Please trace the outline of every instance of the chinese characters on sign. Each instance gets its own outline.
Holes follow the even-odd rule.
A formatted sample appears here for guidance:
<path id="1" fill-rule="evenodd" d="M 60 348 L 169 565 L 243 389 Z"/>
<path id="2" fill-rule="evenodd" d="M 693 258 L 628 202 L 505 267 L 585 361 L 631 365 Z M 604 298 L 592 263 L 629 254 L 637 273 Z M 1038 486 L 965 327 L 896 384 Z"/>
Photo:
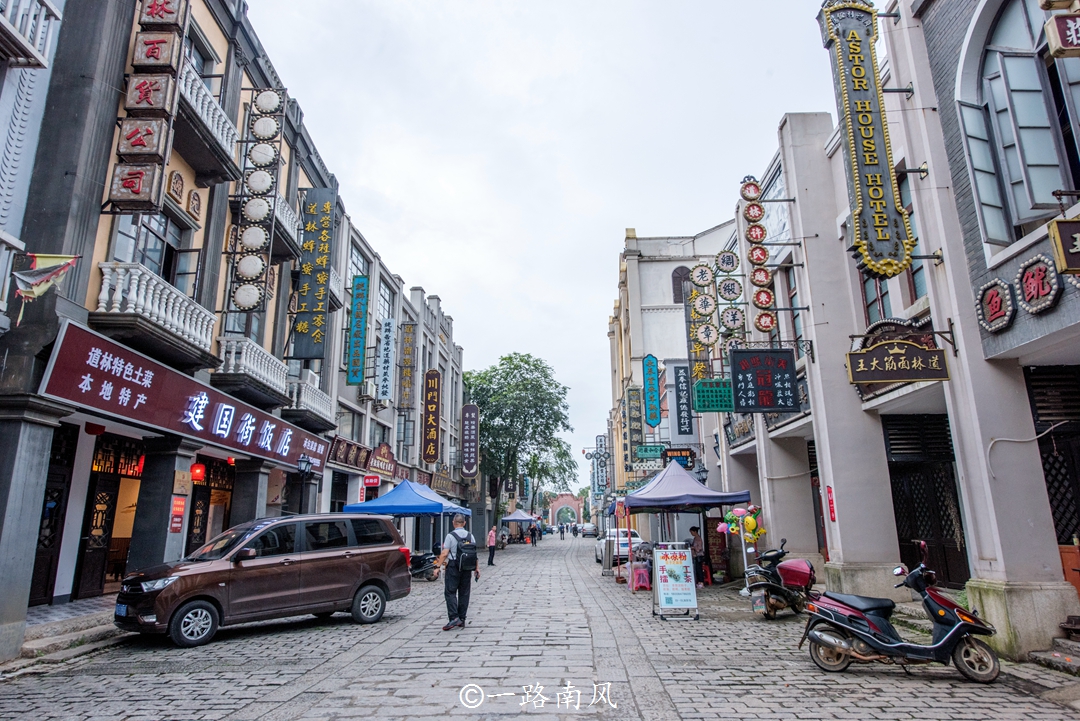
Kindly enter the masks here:
<path id="1" fill-rule="evenodd" d="M 416 323 L 401 323 L 402 343 L 401 375 L 400 388 L 400 408 L 413 408 L 413 401 L 414 381 L 416 366 Z"/>
<path id="2" fill-rule="evenodd" d="M 645 356 L 643 360 L 645 423 L 649 426 L 655 428 L 660 424 L 661 416 L 658 361 L 654 355 L 650 354 Z"/>
<path id="3" fill-rule="evenodd" d="M 730 379 L 704 379 L 696 382 L 693 387 L 693 408 L 699 412 L 730 412 L 734 410 L 734 405 L 732 383 Z"/>
<path id="4" fill-rule="evenodd" d="M 692 398 L 689 366 L 674 366 L 677 425 L 677 435 L 691 435 L 693 431 Z"/>
<path id="5" fill-rule="evenodd" d="M 636 457 L 636 447 L 642 444 L 644 439 L 642 412 L 641 408 L 642 400 L 642 389 L 638 387 L 631 387 L 626 390 L 627 424 L 629 435 L 630 452 L 632 457 Z"/>
<path id="6" fill-rule="evenodd" d="M 467 404 L 462 407 L 461 429 L 462 439 L 461 478 L 476 478 L 479 472 L 479 410 L 477 405 Z"/>
<path id="7" fill-rule="evenodd" d="M 876 10 L 869 4 L 857 0 L 823 8 L 819 16 L 826 45 L 832 55 L 835 83 L 840 95 L 838 99 L 839 113 L 845 126 L 849 153 L 848 177 L 850 194 L 853 199 L 852 246 L 859 268 L 871 275 L 886 278 L 896 276 L 910 266 L 915 243 L 907 214 L 900 199 L 889 139 L 875 45 L 878 38 Z"/>
<path id="8" fill-rule="evenodd" d="M 1080 274 L 1080 219 L 1074 220 L 1057 220 L 1050 223 L 1048 228 L 1057 269 L 1060 273 L 1075 274 Z"/>
<path id="9" fill-rule="evenodd" d="M 422 441 L 422 460 L 427 463 L 437 463 L 440 458 L 440 427 L 441 405 L 441 372 L 433 369 L 426 372 L 424 378 Z"/>
<path id="10" fill-rule="evenodd" d="M 365 378 L 367 316 L 369 285 L 369 280 L 367 276 L 354 276 L 352 284 L 350 326 L 348 330 L 349 336 L 348 346 L 347 385 L 361 385 Z"/>
<path id="11" fill-rule="evenodd" d="M 865 349 L 848 353 L 847 360 L 850 384 L 874 383 L 888 383 L 950 380 L 944 349 L 928 348 L 910 341 L 894 340 L 876 344 Z"/>
<path id="12" fill-rule="evenodd" d="M 1040 313 L 1053 307 L 1057 302 L 1063 290 L 1054 262 L 1044 255 L 1039 254 L 1020 265 L 1016 278 L 1019 305 L 1025 310 L 1033 314 Z"/>
<path id="13" fill-rule="evenodd" d="M 332 442 L 328 461 L 360 470 L 366 469 L 371 451 L 367 448 L 341 437 L 335 437 Z"/>
<path id="14" fill-rule="evenodd" d="M 390 400 L 393 395 L 393 384 L 395 377 L 395 352 L 396 348 L 395 329 L 395 320 L 391 318 L 382 320 L 382 337 L 379 351 L 378 364 L 376 375 L 377 379 L 377 400 Z"/>
<path id="15" fill-rule="evenodd" d="M 692 560 L 688 550 L 669 550 L 656 548 L 653 552 L 654 586 L 658 603 L 660 609 L 676 609 L 697 608 L 696 590 Z"/>
<path id="16" fill-rule="evenodd" d="M 304 227 L 299 265 L 299 286 L 296 297 L 292 357 L 299 359 L 319 359 L 324 357 L 326 336 L 330 317 L 329 310 L 328 284 L 331 265 L 334 231 L 334 208 L 337 194 L 333 189 L 317 188 L 307 190 L 302 206 Z"/>
<path id="17" fill-rule="evenodd" d="M 1053 16 L 1044 26 L 1047 41 L 1051 55 L 1058 58 L 1069 57 L 1080 57 L 1080 14 L 1062 14 Z M 1069 3 L 1055 5 L 1058 7 L 1069 8 Z"/>
<path id="18" fill-rule="evenodd" d="M 108 415 L 238 452 L 295 467 L 302 453 L 311 458 L 314 468 L 321 468 L 329 452 L 329 442 L 149 359 L 69 321 L 63 327 L 54 348 L 41 388 L 44 395 Z"/>
<path id="19" fill-rule="evenodd" d="M 368 469 L 381 473 L 391 478 L 395 475 L 397 468 L 397 463 L 391 448 L 388 443 L 382 443 L 370 453 L 368 464 Z"/>
<path id="20" fill-rule="evenodd" d="M 695 307 L 695 301 L 703 293 L 687 280 L 682 283 L 683 290 L 685 319 L 687 336 L 688 352 L 688 357 L 690 364 L 690 372 L 693 379 L 712 377 L 712 368 L 710 354 L 710 346 L 704 344 L 698 337 L 698 326 L 703 320 Z"/>
<path id="21" fill-rule="evenodd" d="M 996 278 L 980 288 L 977 306 L 977 314 L 980 325 L 989 332 L 995 333 L 1007 329 L 1014 320 L 1016 313 L 1016 304 L 1012 286 L 1004 281 Z"/>
<path id="22" fill-rule="evenodd" d="M 606 491 L 608 484 L 608 479 L 607 462 L 609 454 L 607 448 L 607 435 L 596 435 L 596 453 L 604 463 L 597 463 L 595 476 L 596 484 L 596 491 L 602 493 Z"/>
<path id="23" fill-rule="evenodd" d="M 794 351 L 774 349 L 765 350 L 731 349 L 731 362 L 735 411 L 745 413 L 766 412 L 775 410 L 793 411 L 799 408 L 797 396 L 796 363 Z"/>
<path id="24" fill-rule="evenodd" d="M 696 453 L 691 448 L 668 448 L 663 451 L 661 457 L 665 466 L 673 460 L 688 470 L 693 470 L 696 459 Z"/>

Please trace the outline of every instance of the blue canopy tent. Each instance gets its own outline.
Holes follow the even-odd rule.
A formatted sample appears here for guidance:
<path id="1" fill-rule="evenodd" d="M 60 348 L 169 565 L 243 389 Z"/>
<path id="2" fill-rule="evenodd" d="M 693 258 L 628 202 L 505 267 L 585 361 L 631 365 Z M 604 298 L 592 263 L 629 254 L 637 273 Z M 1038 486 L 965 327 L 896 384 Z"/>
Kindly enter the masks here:
<path id="1" fill-rule="evenodd" d="M 366 513 L 399 516 L 440 516 L 444 514 L 459 513 L 465 516 L 471 516 L 471 510 L 454 504 L 427 486 L 404 479 L 400 484 L 388 493 L 373 500 L 346 505 L 342 511 L 356 513 Z"/>
<path id="2" fill-rule="evenodd" d="M 690 475 L 680 464 L 672 462 L 643 487 L 627 495 L 623 500 L 628 513 L 698 513 L 710 508 L 747 503 L 751 501 L 749 491 L 726 493 L 712 490 Z M 614 503 L 609 509 L 609 514 L 614 514 Z"/>

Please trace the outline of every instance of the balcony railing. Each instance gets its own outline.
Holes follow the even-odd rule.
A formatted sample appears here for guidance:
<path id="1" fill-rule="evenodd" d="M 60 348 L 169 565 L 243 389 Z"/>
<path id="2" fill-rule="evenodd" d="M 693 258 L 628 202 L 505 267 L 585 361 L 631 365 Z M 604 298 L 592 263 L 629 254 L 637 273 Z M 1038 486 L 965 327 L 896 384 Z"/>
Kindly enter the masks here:
<path id="1" fill-rule="evenodd" d="M 11 280 L 12 265 L 16 254 L 22 251 L 26 248 L 22 242 L 4 231 L 0 230 L 0 333 L 7 331 L 10 326 L 10 321 L 6 314 Z"/>
<path id="2" fill-rule="evenodd" d="M 6 60 L 16 66 L 35 68 L 46 68 L 54 29 L 62 18 L 61 14 L 49 0 L 0 0 L 0 59 Z"/>
<path id="3" fill-rule="evenodd" d="M 329 272 L 329 289 L 332 300 L 332 304 L 339 308 L 343 306 L 344 295 L 343 282 L 339 273 L 331 266 Z"/>
<path id="4" fill-rule="evenodd" d="M 190 63 L 184 62 L 179 75 L 179 84 L 181 95 L 210 132 L 226 156 L 233 159 L 239 135 L 238 130 L 205 84 L 203 79 Z"/>
<path id="5" fill-rule="evenodd" d="M 307 411 L 336 426 L 334 406 L 331 397 L 314 385 L 300 380 L 289 380 L 287 393 L 290 398 L 289 410 L 302 411 Z"/>
<path id="6" fill-rule="evenodd" d="M 216 372 L 230 374 L 243 374 L 261 382 L 281 394 L 286 394 L 288 369 L 286 364 L 272 355 L 257 344 L 248 338 L 218 337 L 223 364 Z"/>
<path id="7" fill-rule="evenodd" d="M 280 227 L 292 241 L 297 244 L 299 235 L 300 221 L 295 212 L 284 197 L 278 193 L 275 209 L 275 215 L 276 225 Z"/>
<path id="8" fill-rule="evenodd" d="M 102 272 L 102 286 L 98 298 L 97 314 L 138 316 L 168 331 L 205 353 L 210 354 L 215 320 L 214 313 L 200 305 L 151 270 L 138 263 L 102 262 L 98 264 Z"/>

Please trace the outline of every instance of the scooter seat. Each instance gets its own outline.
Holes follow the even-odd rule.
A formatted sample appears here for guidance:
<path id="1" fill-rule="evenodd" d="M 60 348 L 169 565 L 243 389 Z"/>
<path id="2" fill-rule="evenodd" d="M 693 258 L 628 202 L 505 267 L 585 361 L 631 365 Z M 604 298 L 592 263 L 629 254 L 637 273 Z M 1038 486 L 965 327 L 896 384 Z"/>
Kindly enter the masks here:
<path id="1" fill-rule="evenodd" d="M 869 612 L 886 610 L 891 612 L 895 607 L 895 603 L 892 599 L 882 598 L 866 597 L 854 595 L 825 592 L 823 596 L 856 609 L 863 612 Z"/>

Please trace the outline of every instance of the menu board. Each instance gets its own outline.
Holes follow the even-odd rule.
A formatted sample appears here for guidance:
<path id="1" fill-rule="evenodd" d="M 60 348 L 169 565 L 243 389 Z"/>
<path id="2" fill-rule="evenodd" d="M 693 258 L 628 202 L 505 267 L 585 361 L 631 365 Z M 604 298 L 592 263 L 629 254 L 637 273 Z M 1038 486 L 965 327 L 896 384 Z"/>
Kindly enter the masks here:
<path id="1" fill-rule="evenodd" d="M 731 349 L 731 365 L 733 380 L 734 412 L 750 413 L 778 411 L 791 412 L 799 409 L 796 373 L 796 363 L 794 350 L 773 349 Z"/>

